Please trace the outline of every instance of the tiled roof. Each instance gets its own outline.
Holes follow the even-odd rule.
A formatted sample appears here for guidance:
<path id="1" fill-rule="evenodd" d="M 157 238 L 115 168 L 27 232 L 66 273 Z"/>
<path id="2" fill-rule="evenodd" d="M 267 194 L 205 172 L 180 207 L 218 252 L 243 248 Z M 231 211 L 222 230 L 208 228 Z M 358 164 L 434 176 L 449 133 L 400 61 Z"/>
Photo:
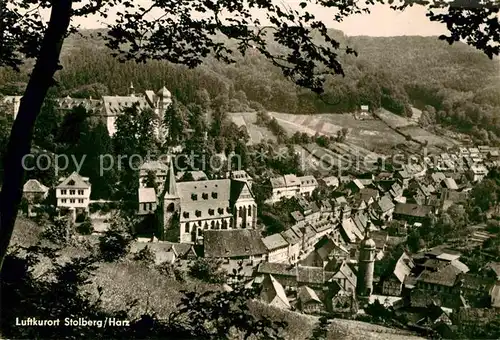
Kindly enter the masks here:
<path id="1" fill-rule="evenodd" d="M 297 272 L 296 267 L 283 263 L 277 263 L 264 262 L 260 263 L 257 269 L 257 273 L 260 274 L 271 274 L 277 276 L 296 276 Z"/>
<path id="2" fill-rule="evenodd" d="M 253 230 L 241 229 L 239 230 L 204 230 L 204 248 L 205 256 L 214 258 L 233 257 L 257 255 L 261 255 L 267 253 L 267 249 L 262 241 L 259 230 Z"/>
<path id="3" fill-rule="evenodd" d="M 452 265 L 448 265 L 443 268 L 438 269 L 437 271 L 433 271 L 425 270 L 418 276 L 417 280 L 421 282 L 446 286 L 453 287 L 456 281 L 457 275 L 461 273 L 461 271 Z"/>
<path id="4" fill-rule="evenodd" d="M 262 239 L 262 241 L 268 250 L 271 251 L 282 248 L 287 247 L 288 247 L 288 242 L 280 235 L 282 234 L 273 234 Z"/>
<path id="5" fill-rule="evenodd" d="M 395 209 L 394 213 L 397 214 L 415 217 L 426 217 L 432 211 L 432 207 L 423 205 L 404 203 L 397 203 Z"/>
<path id="6" fill-rule="evenodd" d="M 81 176 L 78 173 L 74 172 L 73 173 L 61 182 L 57 187 L 57 188 L 61 188 L 63 189 L 67 188 L 82 189 L 86 189 L 90 188 L 90 184 L 87 179 Z"/>
<path id="7" fill-rule="evenodd" d="M 323 284 L 324 282 L 324 272 L 323 268 L 298 266 L 297 269 L 297 280 L 299 283 L 312 284 Z"/>
<path id="8" fill-rule="evenodd" d="M 40 183 L 38 180 L 34 179 L 30 179 L 24 184 L 23 188 L 23 192 L 28 193 L 46 193 L 49 189 L 49 188 Z"/>

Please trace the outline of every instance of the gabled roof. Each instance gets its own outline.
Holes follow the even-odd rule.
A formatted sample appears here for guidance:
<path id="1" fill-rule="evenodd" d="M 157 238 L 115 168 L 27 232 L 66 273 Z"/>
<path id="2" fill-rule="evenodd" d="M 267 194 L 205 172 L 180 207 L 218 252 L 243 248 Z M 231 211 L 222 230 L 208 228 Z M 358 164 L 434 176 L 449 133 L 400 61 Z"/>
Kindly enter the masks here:
<path id="1" fill-rule="evenodd" d="M 71 188 L 78 189 L 89 189 L 91 186 L 87 178 L 80 176 L 77 172 L 73 172 L 73 173 L 61 182 L 56 188 L 60 188 L 67 189 Z"/>
<path id="2" fill-rule="evenodd" d="M 24 184 L 23 188 L 23 192 L 28 193 L 45 193 L 50 190 L 49 189 L 49 188 L 40 183 L 38 180 L 34 179 L 30 179 Z"/>
<path id="3" fill-rule="evenodd" d="M 268 250 L 271 251 L 282 248 L 287 247 L 288 247 L 288 243 L 283 237 L 281 234 L 273 234 L 262 239 L 262 241 Z"/>
<path id="4" fill-rule="evenodd" d="M 272 275 L 266 275 L 262 284 L 262 288 L 260 296 L 262 300 L 268 303 L 276 303 L 279 305 L 290 308 L 289 302 L 283 287 Z M 276 298 L 279 301 L 275 301 Z"/>
<path id="5" fill-rule="evenodd" d="M 138 195 L 139 203 L 148 203 L 157 202 L 157 197 L 156 192 L 154 188 L 139 188 L 138 191 Z"/>
<path id="6" fill-rule="evenodd" d="M 286 241 L 290 244 L 292 245 L 301 242 L 301 240 L 300 236 L 295 233 L 294 230 L 290 229 L 284 230 L 281 234 Z"/>
<path id="7" fill-rule="evenodd" d="M 452 190 L 458 190 L 458 186 L 453 178 L 445 178 L 443 181 L 444 186 L 449 189 Z"/>
<path id="8" fill-rule="evenodd" d="M 380 212 L 384 213 L 390 210 L 395 208 L 395 206 L 391 198 L 385 195 L 375 202 L 375 209 L 380 211 Z"/>
<path id="9" fill-rule="evenodd" d="M 298 288 L 297 297 L 297 299 L 302 303 L 314 302 L 321 303 L 321 301 L 315 291 L 310 288 L 307 286 L 302 286 Z"/>
<path id="10" fill-rule="evenodd" d="M 277 276 L 289 276 L 294 277 L 298 274 L 297 273 L 296 267 L 294 267 L 288 264 L 284 263 L 279 263 L 261 262 L 258 267 L 257 269 L 257 273 L 260 274 L 271 274 Z"/>
<path id="11" fill-rule="evenodd" d="M 204 252 L 206 257 L 217 258 L 238 257 L 242 256 L 261 255 L 267 253 L 267 249 L 262 241 L 259 230 L 238 229 L 236 230 L 204 230 Z"/>
<path id="12" fill-rule="evenodd" d="M 143 109 L 150 108 L 150 106 L 147 102 L 145 98 L 132 96 L 103 96 L 102 99 L 104 104 L 105 114 L 108 116 L 115 116 L 121 114 L 125 108 L 130 107 L 137 103 L 139 108 L 139 109 Z"/>
<path id="13" fill-rule="evenodd" d="M 324 269 L 322 268 L 316 267 L 300 266 L 300 264 L 297 268 L 297 280 L 299 283 L 312 284 L 322 284 L 325 282 L 324 277 Z"/>

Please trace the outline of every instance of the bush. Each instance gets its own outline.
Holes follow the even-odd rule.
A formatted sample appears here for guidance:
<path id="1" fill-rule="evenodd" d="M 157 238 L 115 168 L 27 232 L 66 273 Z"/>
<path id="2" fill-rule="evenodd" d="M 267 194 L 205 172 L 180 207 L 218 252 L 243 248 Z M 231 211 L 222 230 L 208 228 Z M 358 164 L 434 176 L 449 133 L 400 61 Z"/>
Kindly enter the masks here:
<path id="1" fill-rule="evenodd" d="M 189 275 L 200 280 L 210 283 L 224 283 L 226 278 L 226 274 L 220 267 L 221 263 L 220 261 L 203 258 L 199 258 L 192 263 L 189 269 Z"/>
<path id="2" fill-rule="evenodd" d="M 99 247 L 101 254 L 102 259 L 108 262 L 112 262 L 121 258 L 128 253 L 130 248 L 130 244 L 133 239 L 129 231 L 129 227 L 127 223 L 123 219 L 117 218 L 119 219 L 110 226 L 110 227 L 99 240 Z"/>
<path id="3" fill-rule="evenodd" d="M 91 220 L 88 218 L 86 218 L 83 223 L 78 226 L 76 231 L 82 235 L 91 235 L 94 229 L 93 228 Z"/>
<path id="4" fill-rule="evenodd" d="M 147 246 L 146 246 L 138 252 L 134 254 L 134 260 L 137 261 L 141 262 L 149 266 L 153 265 L 155 262 L 156 257 L 152 250 Z"/>

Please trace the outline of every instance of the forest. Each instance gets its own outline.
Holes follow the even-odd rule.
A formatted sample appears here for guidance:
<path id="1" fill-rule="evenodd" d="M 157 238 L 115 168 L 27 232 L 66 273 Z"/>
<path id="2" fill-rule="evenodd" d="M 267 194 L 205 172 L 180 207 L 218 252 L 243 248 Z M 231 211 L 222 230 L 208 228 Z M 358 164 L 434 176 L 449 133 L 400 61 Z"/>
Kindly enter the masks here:
<path id="1" fill-rule="evenodd" d="M 281 72 L 255 51 L 251 51 L 238 59 L 237 63 L 229 65 L 210 59 L 199 68 L 193 69 L 160 61 L 152 61 L 141 65 L 132 62 L 120 63 L 111 55 L 98 35 L 99 31 L 91 30 L 68 38 L 65 43 L 62 59 L 63 69 L 57 74 L 58 86 L 53 91 L 53 95 L 96 98 L 105 95 L 126 95 L 132 82 L 137 93 L 149 89 L 157 89 L 164 85 L 169 88 L 180 102 L 186 105 L 197 101 L 202 90 L 207 100 L 222 100 L 228 104 L 228 110 L 233 112 L 264 108 L 273 111 L 306 114 L 352 112 L 364 104 L 370 105 L 372 109 L 383 107 L 400 115 L 411 116 L 411 105 L 425 111 L 420 122 L 425 126 L 439 124 L 471 134 L 483 143 L 496 143 L 500 135 L 500 121 L 495 114 L 500 107 L 500 64 L 497 59 L 491 60 L 482 53 L 464 44 L 458 43 L 451 46 L 435 37 L 349 37 L 338 31 L 331 32 L 342 44 L 356 49 L 358 56 L 340 54 L 346 77 L 337 76 L 327 79 L 324 95 L 319 96 L 306 89 L 300 88 L 282 76 Z M 0 93 L 7 95 L 22 94 L 27 80 L 30 63 L 27 63 L 25 70 L 19 73 L 0 68 Z"/>

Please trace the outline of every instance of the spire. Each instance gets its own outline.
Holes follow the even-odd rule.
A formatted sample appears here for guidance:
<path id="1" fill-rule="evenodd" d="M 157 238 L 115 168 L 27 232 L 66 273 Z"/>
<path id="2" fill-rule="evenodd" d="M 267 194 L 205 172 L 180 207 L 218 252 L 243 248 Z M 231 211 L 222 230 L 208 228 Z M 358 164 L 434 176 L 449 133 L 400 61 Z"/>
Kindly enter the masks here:
<path id="1" fill-rule="evenodd" d="M 365 233 L 364 238 L 365 240 L 369 238 L 369 234 L 371 227 L 372 222 L 371 221 L 369 218 L 368 220 L 365 227 L 365 231 L 364 231 Z"/>
<path id="2" fill-rule="evenodd" d="M 166 195 L 164 196 L 172 196 L 176 197 L 178 196 L 176 182 L 174 168 L 174 163 L 173 156 L 171 156 L 170 159 L 169 164 L 169 168 L 166 181 Z"/>

